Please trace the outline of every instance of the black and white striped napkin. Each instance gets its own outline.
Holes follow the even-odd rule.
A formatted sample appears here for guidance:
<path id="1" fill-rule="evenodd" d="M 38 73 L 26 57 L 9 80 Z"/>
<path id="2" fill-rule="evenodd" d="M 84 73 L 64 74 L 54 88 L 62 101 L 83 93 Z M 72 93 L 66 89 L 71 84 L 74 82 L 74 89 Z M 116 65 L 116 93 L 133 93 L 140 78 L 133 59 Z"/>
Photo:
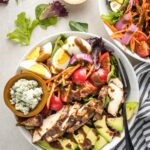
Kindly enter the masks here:
<path id="1" fill-rule="evenodd" d="M 138 79 L 140 91 L 140 105 L 138 113 L 135 121 L 134 124 L 130 130 L 130 133 L 133 145 L 135 150 L 150 150 L 150 64 L 142 63 L 139 64 L 134 67 Z M 116 150 L 125 150 L 125 141 L 124 139 L 113 149 Z"/>

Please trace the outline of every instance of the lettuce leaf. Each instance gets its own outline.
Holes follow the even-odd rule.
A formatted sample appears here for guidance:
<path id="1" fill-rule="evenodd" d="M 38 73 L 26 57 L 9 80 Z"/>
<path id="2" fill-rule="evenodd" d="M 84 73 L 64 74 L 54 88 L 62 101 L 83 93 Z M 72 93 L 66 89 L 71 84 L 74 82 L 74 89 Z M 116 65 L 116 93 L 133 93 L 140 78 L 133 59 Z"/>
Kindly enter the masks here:
<path id="1" fill-rule="evenodd" d="M 88 30 L 88 25 L 89 24 L 80 22 L 70 21 L 69 24 L 70 29 L 73 31 L 87 32 Z"/>
<path id="2" fill-rule="evenodd" d="M 30 44 L 30 40 L 31 36 L 33 30 L 38 24 L 39 23 L 37 19 L 36 19 L 32 21 L 28 18 L 26 18 L 26 16 L 25 12 L 21 12 L 23 13 L 18 14 L 16 21 L 15 19 L 16 28 L 15 30 L 7 34 L 7 38 L 15 42 L 20 44 L 21 45 L 28 45 Z"/>
<path id="3" fill-rule="evenodd" d="M 110 56 L 111 62 L 111 69 L 108 75 L 107 80 L 108 81 L 112 78 L 116 78 L 116 77 L 120 78 L 120 75 L 118 71 L 118 64 L 117 60 L 115 56 L 111 54 Z"/>
<path id="4" fill-rule="evenodd" d="M 105 14 L 101 15 L 101 16 L 103 20 L 111 24 L 115 24 L 118 20 L 120 20 L 123 15 L 124 14 L 120 11 L 116 12 L 110 11 L 109 15 L 103 15 Z"/>
<path id="5" fill-rule="evenodd" d="M 56 150 L 50 146 L 45 140 L 40 140 L 42 141 L 39 141 L 35 144 L 37 145 L 44 150 Z"/>
<path id="6" fill-rule="evenodd" d="M 57 17 L 55 16 L 50 17 L 42 20 L 40 19 L 41 15 L 43 12 L 43 10 L 44 12 L 46 8 L 50 6 L 47 4 L 40 4 L 36 7 L 35 12 L 35 14 L 38 21 L 39 21 L 39 25 L 42 27 L 40 28 L 47 29 L 47 27 L 51 25 L 55 25 L 57 22 Z"/>
<path id="7" fill-rule="evenodd" d="M 56 52 L 61 46 L 65 44 L 67 37 L 66 35 L 62 34 L 58 36 L 54 44 L 54 46 L 51 56 L 53 57 Z"/>

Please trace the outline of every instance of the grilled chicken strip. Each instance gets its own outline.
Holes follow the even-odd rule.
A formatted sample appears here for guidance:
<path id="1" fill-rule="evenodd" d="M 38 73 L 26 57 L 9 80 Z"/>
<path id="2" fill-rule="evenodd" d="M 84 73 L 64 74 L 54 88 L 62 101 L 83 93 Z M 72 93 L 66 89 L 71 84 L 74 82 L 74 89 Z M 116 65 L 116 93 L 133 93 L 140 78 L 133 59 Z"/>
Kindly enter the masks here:
<path id="1" fill-rule="evenodd" d="M 46 141 L 49 142 L 55 141 L 58 137 L 62 136 L 66 130 L 68 128 L 73 125 L 76 117 L 76 114 L 78 110 L 81 106 L 81 104 L 77 103 L 76 103 L 72 106 L 70 106 L 69 111 L 67 117 L 63 120 L 59 120 L 56 124 L 54 128 L 52 128 L 46 133 L 45 138 Z"/>
<path id="2" fill-rule="evenodd" d="M 48 116 L 45 120 L 44 118 L 42 126 L 34 131 L 33 136 L 33 143 L 35 143 L 39 141 L 39 139 L 40 141 L 42 137 L 57 124 L 58 120 L 59 120 L 64 117 L 67 116 L 68 110 L 68 106 L 64 106 L 62 109 L 55 114 Z"/>
<path id="3" fill-rule="evenodd" d="M 89 121 L 94 115 L 96 112 L 100 114 L 102 113 L 101 106 L 101 102 L 98 100 L 95 99 L 91 100 L 80 108 L 77 113 L 76 118 L 76 123 L 70 128 L 68 128 L 67 132 L 72 133 L 78 129 L 83 125 Z"/>
<path id="4" fill-rule="evenodd" d="M 103 86 L 100 91 L 99 93 L 98 100 L 100 101 L 99 104 L 98 106 L 97 104 L 97 110 L 93 118 L 94 122 L 95 121 L 99 119 L 101 119 L 102 116 L 101 115 L 103 111 L 105 103 L 106 96 L 108 95 L 108 86 Z"/>
<path id="5" fill-rule="evenodd" d="M 42 115 L 39 114 L 39 115 L 29 118 L 27 120 L 20 122 L 17 123 L 18 127 L 20 125 L 34 127 L 38 127 L 42 125 L 43 119 Z"/>
<path id="6" fill-rule="evenodd" d="M 111 115 L 115 116 L 117 115 L 120 104 L 124 102 L 124 99 L 123 94 L 124 96 L 123 86 L 122 82 L 117 78 L 114 78 L 110 80 L 108 86 L 108 95 L 110 96 L 111 100 L 109 103 L 108 107 L 108 111 Z"/>

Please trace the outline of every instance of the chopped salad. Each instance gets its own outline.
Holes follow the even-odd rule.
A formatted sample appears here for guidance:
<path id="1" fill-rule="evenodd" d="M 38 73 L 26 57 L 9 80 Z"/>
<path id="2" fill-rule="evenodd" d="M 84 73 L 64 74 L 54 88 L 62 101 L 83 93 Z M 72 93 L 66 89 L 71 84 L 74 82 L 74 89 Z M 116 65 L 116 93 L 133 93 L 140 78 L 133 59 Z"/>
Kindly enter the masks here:
<path id="1" fill-rule="evenodd" d="M 17 117 L 17 126 L 23 126 L 32 134 L 32 142 L 36 144 L 45 150 L 56 150 L 60 149 L 69 150 L 84 149 L 91 150 L 89 149 L 99 150 L 103 148 L 107 143 L 111 142 L 114 137 L 119 137 L 121 132 L 123 131 L 123 121 L 121 105 L 125 102 L 124 97 L 124 88 L 118 72 L 118 66 L 117 59 L 113 52 L 105 46 L 105 44 L 102 39 L 97 37 L 86 39 L 75 36 L 60 35 L 54 42 L 48 41 L 47 43 L 38 46 L 31 51 L 26 58 L 20 65 L 20 73 L 23 72 L 28 71 L 38 75 L 44 80 L 47 86 L 47 91 L 49 92 L 46 105 L 42 111 L 31 117 Z M 128 120 L 130 120 L 138 107 L 138 102 L 126 102 Z"/>
<path id="2" fill-rule="evenodd" d="M 106 3 L 109 9 L 110 10 L 108 15 L 103 15 L 101 16 L 105 23 L 111 29 L 113 33 L 111 37 L 119 41 L 124 45 L 130 49 L 132 53 L 136 53 L 138 55 L 143 58 L 149 58 L 150 54 L 150 1 L 148 0 L 106 0 Z"/>

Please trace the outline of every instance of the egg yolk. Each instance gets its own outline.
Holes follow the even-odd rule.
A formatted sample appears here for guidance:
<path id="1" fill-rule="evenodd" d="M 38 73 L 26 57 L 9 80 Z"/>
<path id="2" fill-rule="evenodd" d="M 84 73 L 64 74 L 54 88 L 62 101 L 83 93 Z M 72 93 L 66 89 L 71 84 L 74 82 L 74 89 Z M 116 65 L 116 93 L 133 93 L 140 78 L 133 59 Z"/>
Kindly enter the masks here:
<path id="1" fill-rule="evenodd" d="M 34 64 L 36 65 L 32 65 L 29 69 L 31 71 L 43 76 L 45 75 L 46 69 L 44 68 L 45 67 L 40 64 Z"/>
<path id="2" fill-rule="evenodd" d="M 36 48 L 32 51 L 30 52 L 26 58 L 26 60 L 32 60 L 33 58 L 33 60 L 37 58 L 39 55 L 40 49 L 42 48 L 38 47 Z"/>
<path id="3" fill-rule="evenodd" d="M 61 50 L 58 55 L 57 58 L 57 63 L 58 65 L 62 65 L 66 63 L 70 57 L 67 52 L 66 52 L 63 50 Z"/>

